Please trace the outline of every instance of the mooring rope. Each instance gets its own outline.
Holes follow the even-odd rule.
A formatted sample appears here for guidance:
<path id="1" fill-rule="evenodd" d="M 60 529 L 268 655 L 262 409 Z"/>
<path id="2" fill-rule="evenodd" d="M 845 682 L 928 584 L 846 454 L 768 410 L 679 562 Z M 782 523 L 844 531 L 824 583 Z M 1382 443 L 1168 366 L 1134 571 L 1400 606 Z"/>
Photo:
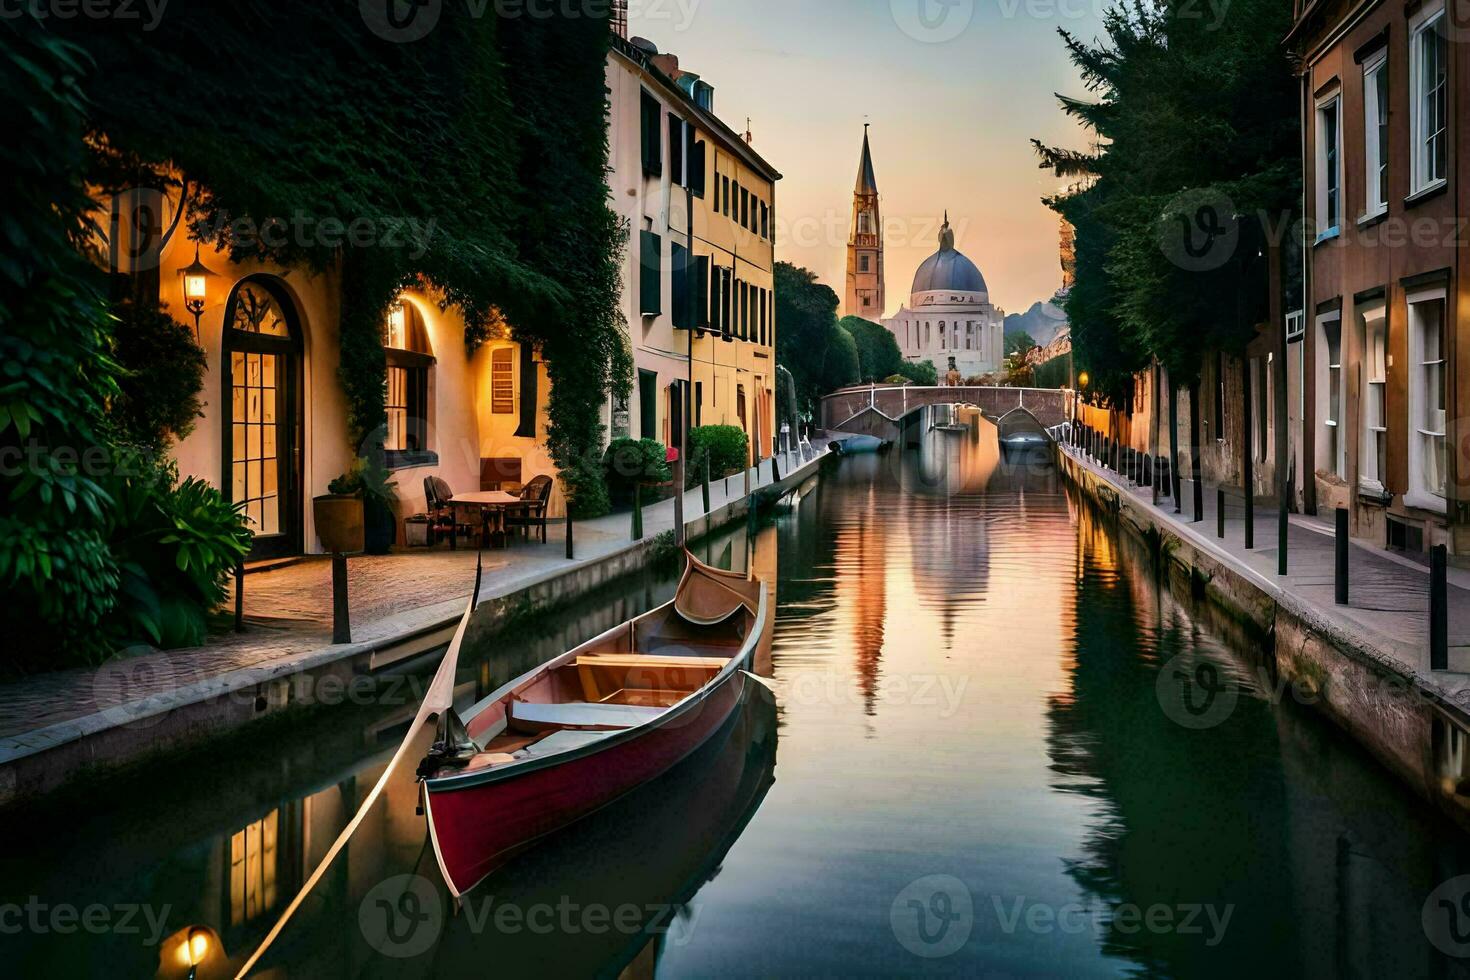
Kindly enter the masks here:
<path id="1" fill-rule="evenodd" d="M 474 590 L 451 644 L 402 743 L 352 819 L 336 839 L 312 874 L 269 932 L 236 974 L 236 980 L 243 980 L 281 933 L 292 917 L 354 834 L 408 752 L 415 738 L 426 723 L 436 720 L 439 713 L 452 707 L 454 684 L 461 644 L 477 603 L 483 574 L 483 550 L 478 555 Z"/>

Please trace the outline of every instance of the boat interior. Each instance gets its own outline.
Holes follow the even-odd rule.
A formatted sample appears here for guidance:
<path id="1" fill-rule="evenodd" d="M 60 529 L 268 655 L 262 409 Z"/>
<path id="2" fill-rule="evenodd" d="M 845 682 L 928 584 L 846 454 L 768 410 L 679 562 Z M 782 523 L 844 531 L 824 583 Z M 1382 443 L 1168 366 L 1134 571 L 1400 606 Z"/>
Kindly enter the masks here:
<path id="1" fill-rule="evenodd" d="M 467 730 L 481 750 L 470 762 L 469 769 L 503 766 L 579 748 L 619 732 L 647 724 L 713 681 L 733 658 L 740 656 L 756 620 L 747 596 L 715 579 L 685 580 L 675 600 L 619 627 L 554 660 L 505 695 L 486 705 L 467 722 Z"/>

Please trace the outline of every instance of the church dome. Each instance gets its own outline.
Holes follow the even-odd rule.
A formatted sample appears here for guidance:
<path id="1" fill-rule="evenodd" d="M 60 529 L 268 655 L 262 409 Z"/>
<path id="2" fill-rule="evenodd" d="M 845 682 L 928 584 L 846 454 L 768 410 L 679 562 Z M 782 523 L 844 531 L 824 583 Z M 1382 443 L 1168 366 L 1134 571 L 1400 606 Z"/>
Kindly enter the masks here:
<path id="1" fill-rule="evenodd" d="M 930 292 L 941 292 L 988 293 L 988 287 L 980 271 L 973 262 L 954 248 L 954 235 L 946 216 L 940 235 L 940 249 L 923 262 L 916 272 L 911 292 L 915 295 Z"/>

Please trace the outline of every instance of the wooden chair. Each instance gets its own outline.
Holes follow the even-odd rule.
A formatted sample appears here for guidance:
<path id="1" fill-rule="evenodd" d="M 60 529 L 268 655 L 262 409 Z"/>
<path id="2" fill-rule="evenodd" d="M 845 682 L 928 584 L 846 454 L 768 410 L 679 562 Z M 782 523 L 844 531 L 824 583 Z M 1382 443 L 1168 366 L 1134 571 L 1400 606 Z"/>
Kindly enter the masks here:
<path id="1" fill-rule="evenodd" d="M 449 485 L 440 477 L 430 476 L 424 478 L 424 487 L 429 520 L 428 541 L 431 548 L 441 534 L 447 535 L 452 549 L 457 549 L 457 538 L 462 535 L 472 538 L 480 531 L 480 526 L 460 519 L 457 510 L 448 503 L 454 495 Z"/>
<path id="2" fill-rule="evenodd" d="M 519 528 L 524 530 L 528 539 L 531 529 L 539 527 L 542 542 L 547 543 L 547 513 L 553 482 L 549 476 L 539 474 L 527 483 L 521 495 L 523 503 L 519 506 L 508 511 L 506 517 L 506 529 Z"/>

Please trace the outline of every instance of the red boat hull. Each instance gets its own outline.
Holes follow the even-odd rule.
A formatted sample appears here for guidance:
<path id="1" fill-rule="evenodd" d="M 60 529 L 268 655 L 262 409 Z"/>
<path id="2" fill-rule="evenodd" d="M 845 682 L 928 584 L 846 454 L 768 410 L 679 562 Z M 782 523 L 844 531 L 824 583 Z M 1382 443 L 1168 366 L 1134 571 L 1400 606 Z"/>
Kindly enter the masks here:
<path id="1" fill-rule="evenodd" d="M 452 777 L 427 783 L 427 814 L 445 878 L 456 895 L 464 894 L 525 846 L 582 818 L 672 767 L 699 747 L 731 716 L 745 690 L 746 678 L 737 670 L 686 712 L 620 738 L 594 752 L 560 763 L 471 785 L 457 785 Z"/>

